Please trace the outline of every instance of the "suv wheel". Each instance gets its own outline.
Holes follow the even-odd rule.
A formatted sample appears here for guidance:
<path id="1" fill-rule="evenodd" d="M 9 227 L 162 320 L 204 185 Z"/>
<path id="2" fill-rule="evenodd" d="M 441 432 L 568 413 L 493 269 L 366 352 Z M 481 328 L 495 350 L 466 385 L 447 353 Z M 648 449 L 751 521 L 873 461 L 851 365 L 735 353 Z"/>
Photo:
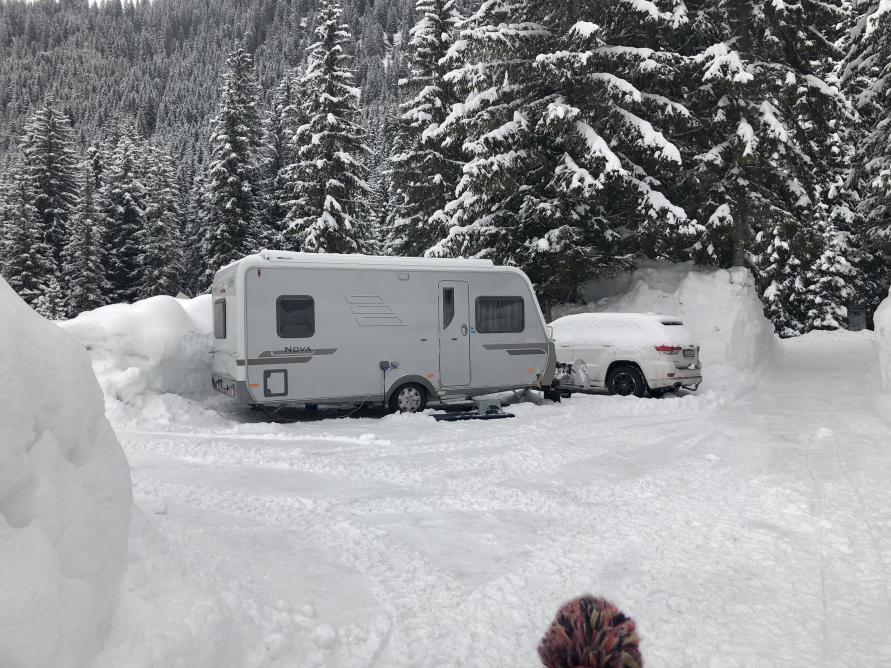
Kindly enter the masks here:
<path id="1" fill-rule="evenodd" d="M 407 412 L 411 413 L 420 412 L 426 408 L 427 398 L 427 393 L 425 389 L 419 385 L 414 383 L 409 383 L 401 386 L 393 392 L 389 401 L 389 408 L 391 412 Z"/>
<path id="2" fill-rule="evenodd" d="M 641 398 L 646 392 L 646 384 L 640 372 L 636 367 L 629 365 L 622 365 L 617 367 L 611 372 L 607 382 L 607 388 L 610 394 L 624 396 L 628 396 L 633 395 Z"/>

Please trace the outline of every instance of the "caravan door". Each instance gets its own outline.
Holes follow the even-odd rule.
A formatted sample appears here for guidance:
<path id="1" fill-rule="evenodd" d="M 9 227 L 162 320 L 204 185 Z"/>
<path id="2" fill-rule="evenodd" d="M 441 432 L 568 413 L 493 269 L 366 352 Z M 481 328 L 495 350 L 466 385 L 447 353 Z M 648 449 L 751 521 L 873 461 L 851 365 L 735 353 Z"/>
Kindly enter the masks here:
<path id="1" fill-rule="evenodd" d="M 470 384 L 469 292 L 469 284 L 463 281 L 440 281 L 439 286 L 439 340 L 440 344 L 439 364 L 441 384 L 444 387 L 458 387 Z"/>

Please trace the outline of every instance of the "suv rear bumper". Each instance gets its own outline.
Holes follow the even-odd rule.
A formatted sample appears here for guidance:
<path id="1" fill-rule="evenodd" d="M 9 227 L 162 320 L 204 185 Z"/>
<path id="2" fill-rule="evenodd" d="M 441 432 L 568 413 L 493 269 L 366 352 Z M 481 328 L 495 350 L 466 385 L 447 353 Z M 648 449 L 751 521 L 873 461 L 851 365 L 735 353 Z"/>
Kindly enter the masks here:
<path id="1" fill-rule="evenodd" d="M 668 387 L 683 386 L 681 387 L 699 385 L 703 380 L 701 363 L 696 364 L 696 368 L 677 368 L 675 361 L 669 362 L 653 362 L 645 366 L 644 373 L 647 384 L 652 389 L 659 389 Z"/>

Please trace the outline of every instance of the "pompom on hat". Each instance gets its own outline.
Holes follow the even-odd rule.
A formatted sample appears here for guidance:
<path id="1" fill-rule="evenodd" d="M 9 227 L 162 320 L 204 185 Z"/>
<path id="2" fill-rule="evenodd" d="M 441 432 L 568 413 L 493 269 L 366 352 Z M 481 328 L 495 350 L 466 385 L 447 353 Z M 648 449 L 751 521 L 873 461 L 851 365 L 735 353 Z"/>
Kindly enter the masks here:
<path id="1" fill-rule="evenodd" d="M 538 652 L 545 668 L 642 668 L 643 664 L 635 622 L 624 614 L 611 602 L 603 598 L 586 595 L 563 604 L 539 645 Z"/>

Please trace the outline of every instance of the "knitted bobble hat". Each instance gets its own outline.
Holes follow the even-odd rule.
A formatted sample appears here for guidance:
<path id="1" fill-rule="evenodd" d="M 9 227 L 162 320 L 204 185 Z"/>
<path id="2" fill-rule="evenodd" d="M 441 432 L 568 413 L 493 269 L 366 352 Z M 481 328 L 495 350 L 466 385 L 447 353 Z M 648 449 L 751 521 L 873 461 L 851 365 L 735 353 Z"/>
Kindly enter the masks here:
<path id="1" fill-rule="evenodd" d="M 561 607 L 538 647 L 538 652 L 545 668 L 642 668 L 643 664 L 635 622 L 624 614 L 611 602 L 603 598 L 587 595 L 568 602 Z"/>

